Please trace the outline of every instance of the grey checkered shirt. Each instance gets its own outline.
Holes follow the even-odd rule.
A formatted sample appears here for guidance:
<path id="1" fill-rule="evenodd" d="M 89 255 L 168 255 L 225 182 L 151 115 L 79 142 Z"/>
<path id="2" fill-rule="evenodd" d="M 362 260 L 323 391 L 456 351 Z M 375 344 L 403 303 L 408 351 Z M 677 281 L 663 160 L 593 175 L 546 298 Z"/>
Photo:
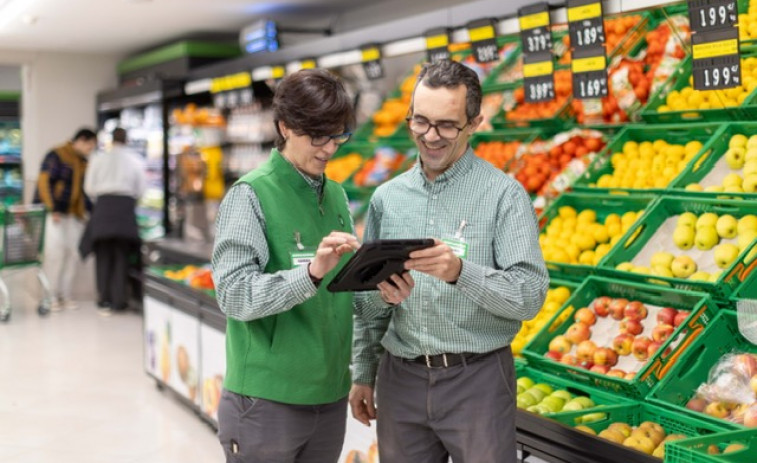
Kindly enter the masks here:
<path id="1" fill-rule="evenodd" d="M 534 210 L 527 194 L 517 182 L 473 154 L 470 147 L 464 156 L 433 182 L 428 181 L 418 164 L 408 172 L 379 187 L 371 200 L 366 221 L 365 240 L 432 237 L 442 239 L 454 238 L 462 227 L 461 237 L 469 246 L 458 282 L 452 285 L 418 272 L 411 272 L 416 284 L 410 296 L 400 305 L 392 307 L 383 302 L 378 292 L 357 293 L 355 300 L 356 316 L 353 359 L 355 383 L 374 385 L 379 358 L 385 349 L 395 356 L 406 358 L 445 353 L 488 352 L 508 345 L 520 328 L 521 321 L 533 318 L 541 308 L 548 285 L 548 275 L 538 242 L 538 228 Z"/>

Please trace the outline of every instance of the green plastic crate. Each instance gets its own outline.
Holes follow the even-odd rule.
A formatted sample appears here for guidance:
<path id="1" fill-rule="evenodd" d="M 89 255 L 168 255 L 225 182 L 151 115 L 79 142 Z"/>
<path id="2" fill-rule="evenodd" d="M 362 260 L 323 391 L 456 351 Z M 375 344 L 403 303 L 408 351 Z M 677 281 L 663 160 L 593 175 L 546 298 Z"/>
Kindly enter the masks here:
<path id="1" fill-rule="evenodd" d="M 574 381 L 549 374 L 532 367 L 520 367 L 515 369 L 517 377 L 528 377 L 533 380 L 535 384 L 544 383 L 550 386 L 555 390 L 565 390 L 571 393 L 574 397 L 579 396 L 584 396 L 588 397 L 595 403 L 595 407 L 582 410 L 583 413 L 595 413 L 603 411 L 607 407 L 635 403 L 632 400 L 620 397 L 615 394 L 597 389 Z M 556 418 L 577 413 L 573 411 L 562 411 L 540 415 L 550 418 Z"/>
<path id="2" fill-rule="evenodd" d="M 689 142 L 696 140 L 705 145 L 715 136 L 720 128 L 720 124 L 706 123 L 699 124 L 683 124 L 657 125 L 652 126 L 639 124 L 630 125 L 620 131 L 616 137 L 607 145 L 603 151 L 589 166 L 582 176 L 578 178 L 574 184 L 574 190 L 583 192 L 636 194 L 640 192 L 652 194 L 662 194 L 666 188 L 633 189 L 629 188 L 600 188 L 596 186 L 597 181 L 605 174 L 612 174 L 614 170 L 611 161 L 613 153 L 622 152 L 624 144 L 629 141 L 634 141 L 640 143 L 645 141 L 653 142 L 657 140 L 663 140 L 670 144 L 684 145 Z M 700 158 L 705 151 L 704 145 L 702 149 L 696 156 Z"/>
<path id="3" fill-rule="evenodd" d="M 686 212 L 691 212 L 697 215 L 707 212 L 712 212 L 719 215 L 730 214 L 737 218 L 747 214 L 757 214 L 757 203 L 749 201 L 706 199 L 698 199 L 681 197 L 663 196 L 656 201 L 623 237 L 618 244 L 601 261 L 598 268 L 600 274 L 605 276 L 623 280 L 641 282 L 659 286 L 675 288 L 683 290 L 703 292 L 709 294 L 718 301 L 727 304 L 731 295 L 736 289 L 751 273 L 757 265 L 757 259 L 753 253 L 750 257 L 751 250 L 757 247 L 757 240 L 736 259 L 718 278 L 716 282 L 699 281 L 654 275 L 648 275 L 618 270 L 616 266 L 624 262 L 632 262 L 639 253 L 668 219 Z M 675 254 L 682 254 L 670 240 L 668 250 Z"/>
<path id="4" fill-rule="evenodd" d="M 732 422 L 715 418 L 703 413 L 696 412 L 685 407 L 686 403 L 694 396 L 697 388 L 702 384 L 707 382 L 710 369 L 725 355 L 734 351 L 757 353 L 757 346 L 753 345 L 739 333 L 736 312 L 729 310 L 721 310 L 664 379 L 656 386 L 648 397 L 650 402 L 663 406 L 681 415 L 692 416 L 716 424 L 728 426 L 734 429 L 743 428 L 743 426 Z"/>
<path id="5" fill-rule="evenodd" d="M 540 231 L 545 229 L 553 219 L 559 215 L 559 209 L 564 206 L 571 206 L 578 212 L 588 208 L 596 211 L 598 223 L 604 223 L 607 216 L 613 213 L 622 214 L 626 212 L 644 210 L 650 206 L 655 198 L 649 195 L 624 196 L 616 195 L 599 195 L 583 193 L 567 193 L 558 197 L 540 216 L 538 220 Z M 591 266 L 547 261 L 547 268 L 561 278 L 575 281 L 579 281 L 596 272 L 596 267 Z"/>
<path id="6" fill-rule="evenodd" d="M 666 446 L 666 462 L 671 463 L 753 463 L 757 461 L 757 430 L 751 429 L 713 434 L 705 436 L 675 441 Z M 724 454 L 722 452 L 729 443 L 740 443 L 744 445 L 744 449 Z M 708 448 L 714 444 L 722 454 L 713 455 L 708 454 Z"/>
<path id="7" fill-rule="evenodd" d="M 729 141 L 734 134 L 744 134 L 748 137 L 757 133 L 757 122 L 731 122 L 722 124 L 721 128 L 703 149 L 699 156 L 693 160 L 679 176 L 668 186 L 667 191 L 670 194 L 700 198 L 743 199 L 757 200 L 757 193 L 739 192 L 707 192 L 689 191 L 685 189 L 687 185 L 701 182 L 716 166 L 728 149 Z M 743 177 L 743 171 L 733 171 L 729 169 L 728 172 L 740 173 Z"/>
<path id="8" fill-rule="evenodd" d="M 629 398 L 642 399 L 668 373 L 679 357 L 703 330 L 705 325 L 713 318 L 717 308 L 709 296 L 705 294 L 666 289 L 643 284 L 639 284 L 597 277 L 589 277 L 571 296 L 562 311 L 556 314 L 524 349 L 524 354 L 530 364 L 543 371 L 570 378 L 578 382 L 613 391 Z M 636 300 L 652 305 L 692 311 L 685 322 L 678 326 L 670 337 L 660 348 L 638 371 L 634 380 L 628 380 L 596 373 L 574 366 L 564 364 L 545 357 L 550 341 L 555 337 L 565 333 L 573 321 L 572 314 L 580 308 L 589 306 L 599 296 Z M 560 322 L 561 315 L 565 313 L 570 314 Z"/>

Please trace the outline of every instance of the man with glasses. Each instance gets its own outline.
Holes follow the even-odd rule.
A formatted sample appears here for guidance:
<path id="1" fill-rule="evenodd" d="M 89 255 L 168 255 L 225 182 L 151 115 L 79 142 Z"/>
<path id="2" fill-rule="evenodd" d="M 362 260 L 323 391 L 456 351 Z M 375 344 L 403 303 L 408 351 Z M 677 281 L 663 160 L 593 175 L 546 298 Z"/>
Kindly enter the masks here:
<path id="1" fill-rule="evenodd" d="M 346 422 L 353 311 L 351 294 L 327 292 L 326 287 L 346 260 L 345 254 L 358 248 L 351 221 L 346 196 L 340 185 L 325 178 L 323 170 L 340 145 L 348 140 L 354 123 L 353 104 L 340 81 L 324 70 L 302 70 L 285 78 L 279 85 L 272 104 L 278 137 L 269 161 L 243 177 L 229 190 L 220 207 L 212 264 L 219 306 L 227 317 L 226 342 L 227 369 L 218 413 L 219 439 L 229 463 L 336 463 L 342 448 Z"/>
<path id="2" fill-rule="evenodd" d="M 413 96 L 408 127 L 421 155 L 418 163 L 410 171 L 379 187 L 371 200 L 366 221 L 365 240 L 434 237 L 436 246 L 412 253 L 405 267 L 409 271 L 379 285 L 379 291 L 355 295 L 356 318 L 353 354 L 354 371 L 350 402 L 354 417 L 367 425 L 376 417 L 380 459 L 392 463 L 447 462 L 450 455 L 455 463 L 516 462 L 515 421 L 515 378 L 510 343 L 524 321 L 537 315 L 546 294 L 549 279 L 539 247 L 536 217 L 528 195 L 517 182 L 473 154 L 468 141 L 480 123 L 481 88 L 475 72 L 454 61 L 442 61 L 422 69 Z"/>

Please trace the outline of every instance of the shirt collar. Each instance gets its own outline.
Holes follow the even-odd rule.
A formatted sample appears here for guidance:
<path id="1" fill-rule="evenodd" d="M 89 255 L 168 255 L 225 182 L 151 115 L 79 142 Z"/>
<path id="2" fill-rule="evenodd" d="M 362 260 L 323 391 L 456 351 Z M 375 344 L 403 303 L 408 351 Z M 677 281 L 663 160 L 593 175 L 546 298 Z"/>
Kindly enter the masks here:
<path id="1" fill-rule="evenodd" d="M 429 185 L 437 183 L 450 183 L 464 176 L 467 172 L 472 167 L 474 159 L 474 154 L 472 149 L 469 144 L 463 155 L 442 174 L 436 177 L 434 181 L 429 181 L 422 168 L 421 164 L 420 155 L 418 161 L 415 166 L 416 175 L 420 180 L 422 185 Z"/>
<path id="2" fill-rule="evenodd" d="M 311 188 L 315 191 L 320 194 L 322 191 L 324 183 L 324 175 L 318 178 L 314 178 L 306 174 L 299 169 L 292 163 L 281 153 L 282 160 L 283 159 L 295 169 L 302 177 L 308 185 Z"/>

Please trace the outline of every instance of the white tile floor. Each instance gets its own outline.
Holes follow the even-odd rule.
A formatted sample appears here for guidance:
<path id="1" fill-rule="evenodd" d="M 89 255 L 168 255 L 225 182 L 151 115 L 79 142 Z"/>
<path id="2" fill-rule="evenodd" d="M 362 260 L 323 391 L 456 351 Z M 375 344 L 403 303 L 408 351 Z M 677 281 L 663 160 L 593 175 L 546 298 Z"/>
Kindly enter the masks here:
<path id="1" fill-rule="evenodd" d="M 171 396 L 156 389 L 154 382 L 142 370 L 142 347 L 141 316 L 132 313 L 105 318 L 98 316 L 93 303 L 85 303 L 80 310 L 57 313 L 41 319 L 32 308 L 13 311 L 10 323 L 0 325 L 0 461 L 4 463 L 165 463 L 222 462 L 223 456 L 213 431 Z"/>

